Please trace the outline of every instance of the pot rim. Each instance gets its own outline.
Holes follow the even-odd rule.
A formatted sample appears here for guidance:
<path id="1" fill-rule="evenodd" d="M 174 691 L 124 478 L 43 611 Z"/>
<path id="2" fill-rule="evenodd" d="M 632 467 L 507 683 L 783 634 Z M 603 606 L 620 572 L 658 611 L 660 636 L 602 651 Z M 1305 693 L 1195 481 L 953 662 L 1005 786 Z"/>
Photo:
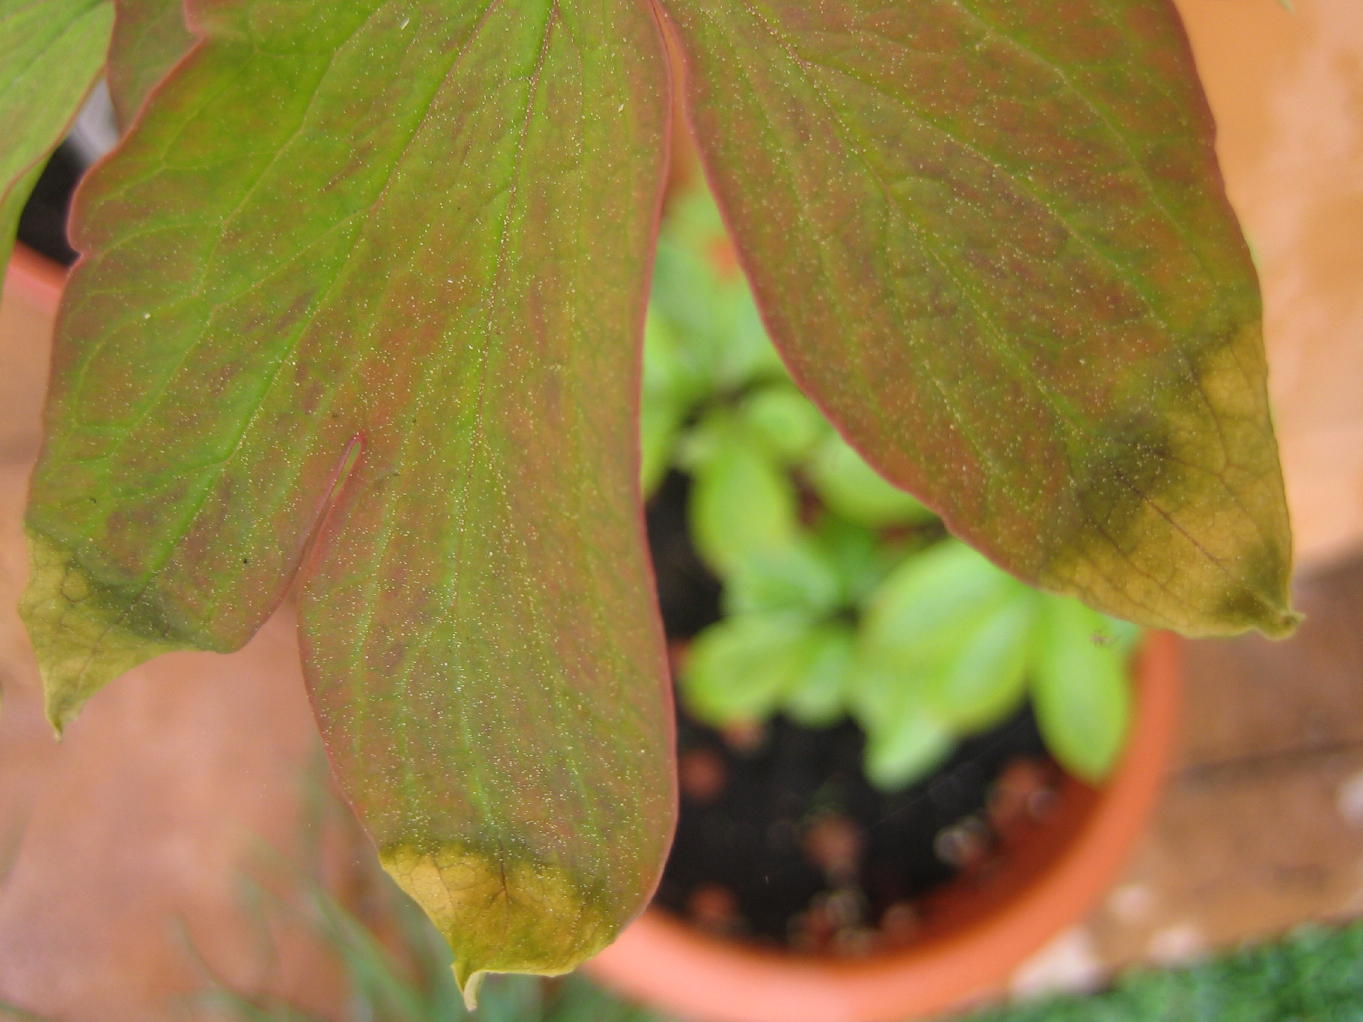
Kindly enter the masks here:
<path id="1" fill-rule="evenodd" d="M 21 243 L 15 242 L 4 276 L 4 286 L 6 290 L 13 289 L 34 305 L 51 308 L 58 304 L 67 276 L 66 268 Z"/>
<path id="2" fill-rule="evenodd" d="M 1073 781 L 1063 789 L 1057 810 L 1015 851 L 988 892 L 961 895 L 944 920 L 909 945 L 857 959 L 837 959 L 767 950 L 700 933 L 663 911 L 650 908 L 585 968 L 605 985 L 652 1006 L 705 1022 L 886 1022 L 926 1016 L 966 1004 L 1002 988 L 1014 967 L 1054 935 L 1081 919 L 1112 883 L 1143 831 L 1167 770 L 1176 732 L 1181 684 L 1181 647 L 1176 635 L 1153 631 L 1146 635 L 1135 665 L 1135 714 L 1118 769 L 1100 790 Z"/>

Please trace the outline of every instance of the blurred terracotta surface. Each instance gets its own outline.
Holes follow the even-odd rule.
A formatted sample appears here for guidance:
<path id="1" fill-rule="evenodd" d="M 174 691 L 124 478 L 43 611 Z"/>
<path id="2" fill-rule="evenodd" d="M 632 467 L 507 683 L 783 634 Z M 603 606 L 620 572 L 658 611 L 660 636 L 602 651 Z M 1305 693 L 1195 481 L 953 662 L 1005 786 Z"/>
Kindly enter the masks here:
<path id="1" fill-rule="evenodd" d="M 1290 13 L 1278 0 L 1178 0 L 1219 131 L 1218 147 L 1229 193 L 1251 245 L 1262 280 L 1273 398 L 1300 562 L 1310 566 L 1363 547 L 1363 258 L 1363 5 L 1356 0 L 1296 0 Z"/>
<path id="2" fill-rule="evenodd" d="M 1363 556 L 1299 579 L 1294 597 L 1307 618 L 1295 636 L 1279 643 L 1255 636 L 1187 644 L 1186 660 L 1191 679 L 1186 698 L 1182 757 L 1184 773 L 1207 772 L 1249 760 L 1266 762 L 1363 747 L 1363 592 Z"/>
<path id="3" fill-rule="evenodd" d="M 227 981 L 245 991 L 276 989 L 322 1011 L 336 1007 L 340 984 L 326 952 L 293 935 L 278 935 L 274 949 L 242 900 L 241 882 L 266 850 L 293 856 L 305 842 L 302 804 L 308 768 L 316 777 L 319 748 L 300 678 L 290 619 L 280 615 L 243 651 L 230 657 L 176 653 L 132 673 L 98 695 L 59 746 L 43 718 L 34 661 L 14 609 L 26 567 L 20 525 L 27 473 L 35 453 L 47 358 L 44 296 L 31 286 L 7 289 L 0 313 L 0 605 L 0 964 L 0 1000 L 66 1022 L 150 1022 L 207 1017 L 185 1000 L 206 985 L 190 947 Z"/>

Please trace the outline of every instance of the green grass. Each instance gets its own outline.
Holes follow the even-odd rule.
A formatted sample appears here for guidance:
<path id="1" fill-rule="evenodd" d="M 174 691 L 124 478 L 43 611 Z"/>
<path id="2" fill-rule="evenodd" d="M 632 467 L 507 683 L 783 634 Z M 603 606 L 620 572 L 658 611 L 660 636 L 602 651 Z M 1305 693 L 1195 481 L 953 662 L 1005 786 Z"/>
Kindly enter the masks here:
<path id="1" fill-rule="evenodd" d="M 1187 968 L 1168 970 L 1136 970 L 1121 977 L 1109 991 L 1096 995 L 1058 997 L 969 1015 L 957 1022 L 1355 1022 L 1363 1019 L 1363 922 L 1337 928 L 1307 927 L 1280 941 L 1242 950 Z"/>

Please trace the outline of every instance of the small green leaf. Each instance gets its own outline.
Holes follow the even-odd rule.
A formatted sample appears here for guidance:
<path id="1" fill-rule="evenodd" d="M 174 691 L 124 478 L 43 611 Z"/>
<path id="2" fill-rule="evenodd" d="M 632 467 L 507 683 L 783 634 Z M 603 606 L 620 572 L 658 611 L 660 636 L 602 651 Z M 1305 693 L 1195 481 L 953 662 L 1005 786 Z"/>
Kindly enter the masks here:
<path id="1" fill-rule="evenodd" d="M 871 529 L 834 514 L 827 513 L 821 516 L 814 529 L 813 538 L 823 557 L 832 567 L 838 579 L 841 603 L 850 607 L 860 606 L 884 581 L 893 569 L 905 559 L 907 548 L 903 542 L 888 539 Z"/>
<path id="2" fill-rule="evenodd" d="M 646 337 L 646 372 L 649 358 L 665 360 L 660 367 L 667 378 L 678 381 L 694 394 L 711 393 L 718 387 L 721 337 L 715 319 L 716 285 L 700 256 L 680 243 L 677 238 L 677 217 L 668 216 L 657 246 Z"/>
<path id="3" fill-rule="evenodd" d="M 1019 704 L 1026 690 L 1026 674 L 1036 613 L 1033 595 L 1022 590 L 999 605 L 989 606 L 981 614 L 954 630 L 949 647 L 937 649 L 935 661 L 926 669 L 922 685 L 925 704 L 934 715 L 952 729 L 963 733 L 983 730 L 996 723 Z"/>
<path id="4" fill-rule="evenodd" d="M 829 508 L 850 520 L 872 528 L 922 523 L 934 520 L 935 516 L 912 496 L 885 480 L 844 440 L 835 433 L 831 432 L 814 453 L 808 466 L 808 473 L 818 495 Z"/>
<path id="5" fill-rule="evenodd" d="M 874 656 L 893 656 L 901 662 L 914 659 L 925 662 L 934 659 L 936 646 L 950 643 L 953 633 L 963 621 L 968 623 L 1018 593 L 1027 593 L 1026 588 L 960 541 L 947 540 L 906 560 L 868 601 L 861 642 Z"/>
<path id="6" fill-rule="evenodd" d="M 1040 601 L 1040 628 L 1032 665 L 1032 696 L 1039 728 L 1051 754 L 1072 774 L 1096 785 L 1107 778 L 1120 756 L 1129 724 L 1130 696 L 1126 657 L 1121 644 L 1103 640 L 1113 625 L 1110 620 L 1072 599 L 1048 596 Z"/>
<path id="7" fill-rule="evenodd" d="M 0 275 L 7 264 L 21 212 L 48 156 L 57 146 L 104 63 L 114 19 L 113 7 L 104 0 L 0 0 L 0 131 L 4 139 L 0 146 Z"/>
<path id="8" fill-rule="evenodd" d="M 742 430 L 727 424 L 717 428 L 713 436 L 714 447 L 694 469 L 694 482 L 688 509 L 691 533 L 701 558 L 721 577 L 727 576 L 749 557 L 791 544 L 797 532 L 797 497 L 792 480 L 759 446 L 750 442 Z"/>
<path id="9" fill-rule="evenodd" d="M 733 281 L 734 295 L 726 321 L 726 333 L 729 355 L 725 380 L 733 391 L 766 380 L 784 380 L 788 378 L 788 372 L 769 336 L 751 292 L 743 278 L 738 277 Z"/>
<path id="10" fill-rule="evenodd" d="M 679 468 L 693 476 L 697 475 L 701 466 L 714 457 L 728 442 L 732 424 L 727 409 L 710 408 L 688 429 L 684 430 L 679 437 L 675 449 L 675 461 Z"/>
<path id="11" fill-rule="evenodd" d="M 885 785 L 898 784 L 938 761 L 956 734 L 987 726 L 1018 702 L 1025 685 L 1025 667 L 1032 623 L 1032 596 L 1026 588 L 959 541 L 949 540 L 905 560 L 868 602 L 857 650 L 857 669 L 851 691 L 852 708 L 870 736 L 867 771 Z"/>
<path id="12" fill-rule="evenodd" d="M 829 622 L 812 628 L 800 644 L 801 665 L 781 704 L 781 709 L 793 720 L 806 727 L 825 727 L 837 722 L 846 712 L 848 691 L 851 685 L 855 658 L 855 633 L 849 625 L 838 622 Z"/>
<path id="13" fill-rule="evenodd" d="M 801 644 L 808 634 L 808 622 L 790 615 L 750 615 L 727 618 L 702 631 L 695 639 L 679 670 L 680 691 L 688 710 L 700 720 L 719 726 L 735 723 L 768 718 L 798 679 L 807 661 Z"/>
<path id="14" fill-rule="evenodd" d="M 955 737 L 949 728 L 920 707 L 908 709 L 901 715 L 872 722 L 862 721 L 868 735 L 863 761 L 863 769 L 868 779 L 878 788 L 888 791 L 901 789 L 928 775 L 948 757 L 955 745 Z"/>
<path id="15" fill-rule="evenodd" d="M 789 382 L 770 384 L 749 395 L 742 404 L 739 414 L 752 435 L 783 463 L 791 464 L 804 458 L 831 428 L 816 407 Z"/>
<path id="16" fill-rule="evenodd" d="M 1140 626 L 1128 621 L 1106 615 L 1099 614 L 1097 627 L 1093 635 L 1094 642 L 1107 645 L 1124 659 L 1131 655 L 1145 631 Z"/>
<path id="17" fill-rule="evenodd" d="M 642 387 L 645 403 L 656 398 L 688 407 L 708 395 L 709 385 L 704 372 L 697 364 L 696 345 L 687 343 L 686 338 L 668 318 L 658 312 L 655 304 L 650 307 L 645 323 L 643 351 L 643 374 Z"/>
<path id="18" fill-rule="evenodd" d="M 786 378 L 786 371 L 769 339 L 749 289 L 735 262 L 727 231 L 708 192 L 699 189 L 681 196 L 669 212 L 658 248 L 653 295 L 658 314 L 667 320 L 684 344 L 690 365 L 713 393 L 734 394 L 757 380 Z"/>
<path id="19" fill-rule="evenodd" d="M 794 612 L 812 619 L 835 611 L 839 603 L 840 587 L 834 567 L 815 544 L 806 536 L 801 535 L 781 545 L 738 552 L 734 557 L 724 590 L 724 608 L 727 615 Z"/>

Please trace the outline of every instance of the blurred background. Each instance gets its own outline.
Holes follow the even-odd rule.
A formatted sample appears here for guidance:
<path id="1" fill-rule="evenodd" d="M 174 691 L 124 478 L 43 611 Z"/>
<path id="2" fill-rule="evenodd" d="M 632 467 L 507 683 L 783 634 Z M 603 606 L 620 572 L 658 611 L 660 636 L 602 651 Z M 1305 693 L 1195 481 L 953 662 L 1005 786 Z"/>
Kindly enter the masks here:
<path id="1" fill-rule="evenodd" d="M 693 988 L 709 983 L 692 958 L 655 959 L 681 929 L 679 949 L 761 946 L 811 976 L 895 960 L 916 948 L 947 949 L 988 910 L 1016 911 L 1039 876 L 1098 832 L 1113 836 L 1107 862 L 1076 894 L 1038 894 L 1049 929 L 1023 927 L 1033 948 L 973 968 L 951 995 L 915 996 L 939 981 L 913 979 L 863 1010 L 799 987 L 813 1019 L 964 1017 L 983 1020 L 1363 1019 L 1363 655 L 1363 56 L 1363 10 L 1352 0 L 1299 0 L 1292 12 L 1269 0 L 1182 0 L 1181 7 L 1219 126 L 1223 169 L 1263 278 L 1272 385 L 1299 554 L 1295 601 L 1307 620 L 1293 639 L 1162 642 L 1014 584 L 948 538 L 930 513 L 881 482 L 799 394 L 770 348 L 720 220 L 682 146 L 665 221 L 646 342 L 643 448 L 650 531 L 678 685 L 683 823 L 658 899 L 666 923 L 641 927 L 585 975 L 546 981 L 493 977 L 476 1017 L 502 1022 L 679 1019 L 669 985 L 642 978 L 653 967 Z M 20 252 L 0 301 L 0 693 L 0 1019 L 93 1022 L 232 1019 L 419 1022 L 465 1018 L 442 942 L 383 875 L 331 783 L 300 679 L 291 612 L 286 607 L 238 655 L 167 655 L 104 690 L 58 745 L 43 720 L 33 658 L 13 609 L 26 572 L 20 527 L 26 476 L 36 452 L 58 269 Z M 23 239 L 61 261 L 66 197 L 85 164 L 111 142 L 96 100 L 43 179 L 23 220 Z M 786 1022 L 790 1011 L 729 996 L 717 1014 L 682 1006 L 685 1018 Z M 1133 650 L 1157 648 L 1172 686 L 1131 669 Z M 1134 816 L 1105 824 L 1119 790 Z M 1162 713 L 1175 725 L 1149 738 Z"/>

